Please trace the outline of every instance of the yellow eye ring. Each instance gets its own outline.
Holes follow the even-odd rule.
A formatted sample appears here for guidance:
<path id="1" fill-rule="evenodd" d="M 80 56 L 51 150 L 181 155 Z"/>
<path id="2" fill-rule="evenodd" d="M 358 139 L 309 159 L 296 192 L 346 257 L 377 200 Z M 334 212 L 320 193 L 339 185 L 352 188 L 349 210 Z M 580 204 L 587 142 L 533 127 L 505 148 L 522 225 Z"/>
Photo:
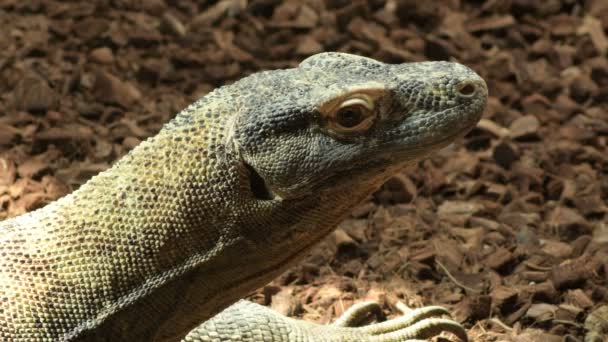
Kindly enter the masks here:
<path id="1" fill-rule="evenodd" d="M 381 99 L 388 95 L 384 85 L 374 82 L 365 84 L 354 87 L 326 101 L 319 106 L 320 118 L 320 126 L 324 132 L 337 138 L 360 135 L 366 133 L 375 123 L 381 115 Z"/>
<path id="2" fill-rule="evenodd" d="M 355 134 L 367 131 L 372 125 L 376 116 L 375 109 L 375 105 L 371 97 L 370 97 L 365 94 L 356 94 L 356 96 L 350 97 L 343 101 L 334 109 L 329 112 L 327 118 L 328 124 L 328 128 L 337 133 L 342 134 Z"/>

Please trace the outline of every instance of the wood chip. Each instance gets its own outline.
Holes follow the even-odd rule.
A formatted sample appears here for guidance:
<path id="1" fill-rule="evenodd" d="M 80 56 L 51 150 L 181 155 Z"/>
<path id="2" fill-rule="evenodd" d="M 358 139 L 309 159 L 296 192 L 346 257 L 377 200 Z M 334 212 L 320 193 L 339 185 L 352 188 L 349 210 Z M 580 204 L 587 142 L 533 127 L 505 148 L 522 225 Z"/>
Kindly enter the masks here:
<path id="1" fill-rule="evenodd" d="M 540 126 L 538 119 L 533 115 L 526 115 L 512 122 L 509 128 L 512 137 L 516 139 L 526 139 L 534 137 L 538 137 L 537 133 Z"/>
<path id="2" fill-rule="evenodd" d="M 565 259 L 571 256 L 573 252 L 573 248 L 569 244 L 557 241 L 548 240 L 544 242 L 544 244 L 542 247 L 542 251 L 552 256 Z"/>
<path id="3" fill-rule="evenodd" d="M 576 307 L 580 308 L 584 310 L 588 309 L 594 306 L 594 302 L 580 289 L 575 289 L 567 292 L 566 297 L 566 301 Z"/>
<path id="4" fill-rule="evenodd" d="M 518 297 L 518 293 L 516 289 L 504 286 L 500 287 L 492 290 L 491 294 L 492 300 L 492 305 L 500 310 L 508 310 L 507 306 L 511 306 L 514 305 Z"/>
<path id="5" fill-rule="evenodd" d="M 555 318 L 555 314 L 558 308 L 557 306 L 551 304 L 541 303 L 536 304 L 532 304 L 525 314 L 526 317 L 532 319 L 537 322 L 551 320 Z"/>
<path id="6" fill-rule="evenodd" d="M 600 264 L 595 259 L 591 259 L 588 257 L 583 257 L 563 263 L 553 268 L 550 273 L 550 278 L 556 288 L 560 289 L 563 288 L 570 288 L 579 286 L 586 281 L 591 278 L 593 274 Z"/>
<path id="7" fill-rule="evenodd" d="M 465 201 L 444 201 L 438 208 L 437 214 L 442 218 L 446 220 L 449 220 L 451 216 L 458 215 L 471 216 L 483 210 L 484 208 L 483 204 Z"/>
<path id="8" fill-rule="evenodd" d="M 100 71 L 96 73 L 94 89 L 95 95 L 98 100 L 105 103 L 119 105 L 125 108 L 127 108 L 142 97 L 141 93 L 131 84 L 123 81 L 107 72 Z"/>
<path id="9" fill-rule="evenodd" d="M 509 15 L 504 16 L 495 16 L 475 19 L 468 22 L 467 25 L 467 30 L 470 32 L 488 31 L 493 30 L 503 29 L 511 26 L 515 24 L 516 22 L 513 16 Z"/>
<path id="10" fill-rule="evenodd" d="M 107 47 L 101 47 L 94 49 L 90 52 L 89 57 L 89 59 L 93 62 L 101 64 L 112 64 L 114 61 L 114 55 L 111 49 Z"/>
<path id="11" fill-rule="evenodd" d="M 48 169 L 49 166 L 47 161 L 36 158 L 31 158 L 17 166 L 17 172 L 20 177 L 27 178 L 32 178 L 39 175 L 43 171 Z"/>
<path id="12" fill-rule="evenodd" d="M 45 111 L 57 108 L 59 100 L 55 91 L 49 86 L 48 82 L 40 78 L 32 76 L 25 76 L 16 86 L 14 90 L 14 99 L 16 107 L 22 110 L 35 112 L 40 111 Z"/>
<path id="13" fill-rule="evenodd" d="M 605 55 L 608 51 L 608 39 L 604 31 L 601 21 L 594 17 L 587 14 L 583 19 L 582 25 L 578 28 L 577 32 L 579 35 L 588 34 L 590 37 L 597 51 L 601 55 Z"/>
<path id="14" fill-rule="evenodd" d="M 513 253 L 508 250 L 504 248 L 499 247 L 492 253 L 488 255 L 484 261 L 485 265 L 495 270 L 498 270 L 502 268 L 515 260 Z"/>
<path id="15" fill-rule="evenodd" d="M 5 158 L 0 158 L 0 186 L 7 186 L 13 184 L 16 178 L 17 171 L 16 167 L 14 163 L 11 159 Z"/>
<path id="16" fill-rule="evenodd" d="M 289 288 L 284 288 L 272 297 L 271 308 L 281 314 L 289 317 L 293 316 L 298 312 L 300 304 L 297 300 L 293 295 L 293 290 Z"/>
<path id="17" fill-rule="evenodd" d="M 187 29 L 185 25 L 176 17 L 170 13 L 168 11 L 162 15 L 162 28 L 171 33 L 177 37 L 184 37 L 187 33 Z"/>

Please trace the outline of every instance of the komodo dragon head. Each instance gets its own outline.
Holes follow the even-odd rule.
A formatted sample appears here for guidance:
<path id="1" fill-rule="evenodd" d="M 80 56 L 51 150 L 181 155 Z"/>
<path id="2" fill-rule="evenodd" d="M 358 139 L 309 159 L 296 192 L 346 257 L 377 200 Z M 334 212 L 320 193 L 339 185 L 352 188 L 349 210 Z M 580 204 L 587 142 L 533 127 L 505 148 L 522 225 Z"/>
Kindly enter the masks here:
<path id="1" fill-rule="evenodd" d="M 376 183 L 404 165 L 409 164 L 450 143 L 470 130 L 479 119 L 486 102 L 487 90 L 485 83 L 475 72 L 460 64 L 444 62 L 432 62 L 391 65 L 363 57 L 339 53 L 323 53 L 306 59 L 295 69 L 262 73 L 245 80 L 239 89 L 239 110 L 232 127 L 234 143 L 242 159 L 254 177 L 252 189 L 259 199 L 287 201 L 323 192 L 328 193 L 346 190 L 367 192 L 368 183 Z"/>

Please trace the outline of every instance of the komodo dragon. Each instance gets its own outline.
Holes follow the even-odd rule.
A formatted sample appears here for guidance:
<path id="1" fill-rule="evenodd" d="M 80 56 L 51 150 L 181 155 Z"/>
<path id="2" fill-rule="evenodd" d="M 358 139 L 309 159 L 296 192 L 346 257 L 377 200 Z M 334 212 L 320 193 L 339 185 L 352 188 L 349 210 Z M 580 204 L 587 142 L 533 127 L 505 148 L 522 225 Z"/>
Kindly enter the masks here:
<path id="1" fill-rule="evenodd" d="M 445 311 L 436 307 L 419 309 L 412 320 L 401 319 L 360 327 L 349 327 L 356 314 L 333 325 L 321 326 L 286 318 L 260 306 L 237 300 L 273 279 L 297 261 L 390 176 L 468 132 L 479 119 L 487 99 L 487 86 L 477 74 L 458 63 L 432 62 L 389 65 L 368 58 L 339 53 L 322 53 L 306 59 L 296 68 L 257 73 L 216 90 L 185 108 L 154 137 L 147 139 L 108 170 L 97 175 L 74 192 L 38 210 L 0 222 L 0 340 L 5 341 L 217 341 L 400 341 L 410 338 L 423 338 L 443 328 L 466 338 L 464 330 L 454 321 L 433 317 Z"/>

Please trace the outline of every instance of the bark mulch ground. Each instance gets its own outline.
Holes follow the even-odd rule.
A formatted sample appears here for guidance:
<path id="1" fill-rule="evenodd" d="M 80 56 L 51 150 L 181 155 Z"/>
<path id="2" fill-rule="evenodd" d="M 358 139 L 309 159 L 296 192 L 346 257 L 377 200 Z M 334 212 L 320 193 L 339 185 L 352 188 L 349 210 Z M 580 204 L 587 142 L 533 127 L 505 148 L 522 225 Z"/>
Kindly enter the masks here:
<path id="1" fill-rule="evenodd" d="M 10 217 L 42 206 L 74 189 L 154 133 L 180 109 L 212 89 L 258 70 L 296 66 L 305 56 L 324 51 L 351 52 L 394 63 L 427 60 L 456 60 L 473 68 L 487 80 L 491 94 L 485 116 L 477 128 L 466 137 L 413 169 L 390 180 L 301 264 L 251 297 L 286 314 L 326 324 L 354 302 L 364 299 L 378 299 L 389 316 L 399 315 L 404 308 L 432 304 L 446 305 L 467 328 L 472 341 L 608 341 L 608 135 L 608 2 L 604 0 L 507 0 L 447 0 L 439 1 L 353 0 L 223 0 L 219 1 L 107 0 L 84 2 L 1 0 L 0 9 L 0 218 Z"/>

